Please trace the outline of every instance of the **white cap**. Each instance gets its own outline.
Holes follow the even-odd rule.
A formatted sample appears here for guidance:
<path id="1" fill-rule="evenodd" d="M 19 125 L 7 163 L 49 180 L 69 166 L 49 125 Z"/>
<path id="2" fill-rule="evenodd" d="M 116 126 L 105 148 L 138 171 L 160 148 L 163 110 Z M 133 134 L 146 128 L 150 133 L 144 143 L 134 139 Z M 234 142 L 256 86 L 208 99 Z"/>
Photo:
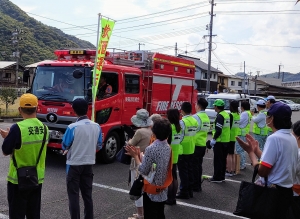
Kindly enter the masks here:
<path id="1" fill-rule="evenodd" d="M 269 96 L 265 99 L 270 100 L 272 99 L 275 100 L 275 97 L 271 95 Z"/>
<path id="2" fill-rule="evenodd" d="M 264 100 L 260 99 L 261 100 L 258 100 L 256 104 L 259 105 L 265 106 L 266 104 Z"/>

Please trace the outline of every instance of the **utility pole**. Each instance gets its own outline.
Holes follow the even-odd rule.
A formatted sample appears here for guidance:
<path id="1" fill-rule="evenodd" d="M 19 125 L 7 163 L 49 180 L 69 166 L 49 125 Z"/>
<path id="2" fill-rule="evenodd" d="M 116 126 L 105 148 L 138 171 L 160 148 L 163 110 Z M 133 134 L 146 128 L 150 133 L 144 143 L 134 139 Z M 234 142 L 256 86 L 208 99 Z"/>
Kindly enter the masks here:
<path id="1" fill-rule="evenodd" d="M 146 45 L 142 43 L 137 44 L 139 45 L 139 51 L 140 49 L 141 44 L 142 45 Z"/>
<path id="2" fill-rule="evenodd" d="M 210 14 L 211 16 L 209 28 L 209 45 L 208 62 L 207 79 L 206 91 L 210 91 L 210 83 L 211 67 L 211 59 L 212 43 L 212 37 L 217 35 L 214 35 L 212 34 L 213 30 L 213 17 L 216 15 L 212 13 L 215 5 L 216 7 L 216 4 L 214 4 L 214 0 L 211 0 L 210 2 L 211 6 L 211 10 Z M 203 36 L 205 37 L 208 35 Z"/>
<path id="3" fill-rule="evenodd" d="M 257 71 L 257 75 L 255 77 L 255 85 L 254 92 L 254 96 L 256 96 L 257 92 L 256 94 L 257 86 L 257 77 L 259 77 L 259 75 L 260 71 Z"/>
<path id="4" fill-rule="evenodd" d="M 246 91 L 245 87 L 246 83 L 246 79 L 245 68 L 245 60 L 244 62 L 244 77 L 243 81 L 244 81 L 243 91 L 244 95 Z"/>
<path id="5" fill-rule="evenodd" d="M 248 78 L 248 83 L 247 88 L 249 96 L 250 94 L 250 79 L 252 72 L 249 72 L 250 77 L 249 75 Z"/>
<path id="6" fill-rule="evenodd" d="M 16 28 L 12 33 L 12 42 L 16 50 L 13 54 L 12 56 L 16 58 L 16 66 L 15 81 L 16 89 L 18 86 L 18 80 L 19 64 L 20 57 L 19 46 L 19 41 L 24 39 L 21 37 L 19 37 L 20 34 L 27 33 L 21 29 Z"/>
<path id="7" fill-rule="evenodd" d="M 177 41 L 175 44 L 175 55 L 177 58 L 177 52 L 178 50 L 177 45 Z"/>
<path id="8" fill-rule="evenodd" d="M 279 66 L 278 79 L 280 79 L 281 66 L 284 66 L 280 64 Z"/>

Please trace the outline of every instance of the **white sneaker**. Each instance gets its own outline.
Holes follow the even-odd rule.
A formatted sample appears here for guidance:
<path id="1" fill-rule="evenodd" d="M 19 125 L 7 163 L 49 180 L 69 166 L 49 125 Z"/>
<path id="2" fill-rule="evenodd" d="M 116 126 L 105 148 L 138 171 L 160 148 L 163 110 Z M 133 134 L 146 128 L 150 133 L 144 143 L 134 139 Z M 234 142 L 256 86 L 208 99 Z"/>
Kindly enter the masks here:
<path id="1" fill-rule="evenodd" d="M 232 177 L 233 175 L 233 173 L 231 172 L 226 171 L 225 176 L 227 176 Z"/>

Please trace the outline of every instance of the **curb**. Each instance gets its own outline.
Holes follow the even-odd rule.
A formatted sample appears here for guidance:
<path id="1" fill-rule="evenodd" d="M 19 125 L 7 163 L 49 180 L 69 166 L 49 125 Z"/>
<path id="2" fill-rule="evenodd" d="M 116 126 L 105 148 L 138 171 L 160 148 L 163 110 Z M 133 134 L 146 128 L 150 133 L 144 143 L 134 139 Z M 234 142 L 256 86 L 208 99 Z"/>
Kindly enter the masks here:
<path id="1" fill-rule="evenodd" d="M 12 120 L 15 122 L 23 121 L 23 118 L 13 118 Z"/>

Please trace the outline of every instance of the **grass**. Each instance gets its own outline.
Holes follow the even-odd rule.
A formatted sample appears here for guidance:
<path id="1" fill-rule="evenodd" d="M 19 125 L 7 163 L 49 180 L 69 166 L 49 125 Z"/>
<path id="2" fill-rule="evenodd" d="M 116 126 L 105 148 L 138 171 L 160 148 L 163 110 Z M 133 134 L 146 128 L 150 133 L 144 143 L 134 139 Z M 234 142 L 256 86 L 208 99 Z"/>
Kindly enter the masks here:
<path id="1" fill-rule="evenodd" d="M 6 115 L 6 108 L 4 103 L 2 102 L 0 102 L 1 116 L 2 117 L 20 117 L 19 111 L 18 111 L 20 99 L 19 97 L 15 100 L 15 104 L 11 105 L 8 106 L 8 111 Z"/>

